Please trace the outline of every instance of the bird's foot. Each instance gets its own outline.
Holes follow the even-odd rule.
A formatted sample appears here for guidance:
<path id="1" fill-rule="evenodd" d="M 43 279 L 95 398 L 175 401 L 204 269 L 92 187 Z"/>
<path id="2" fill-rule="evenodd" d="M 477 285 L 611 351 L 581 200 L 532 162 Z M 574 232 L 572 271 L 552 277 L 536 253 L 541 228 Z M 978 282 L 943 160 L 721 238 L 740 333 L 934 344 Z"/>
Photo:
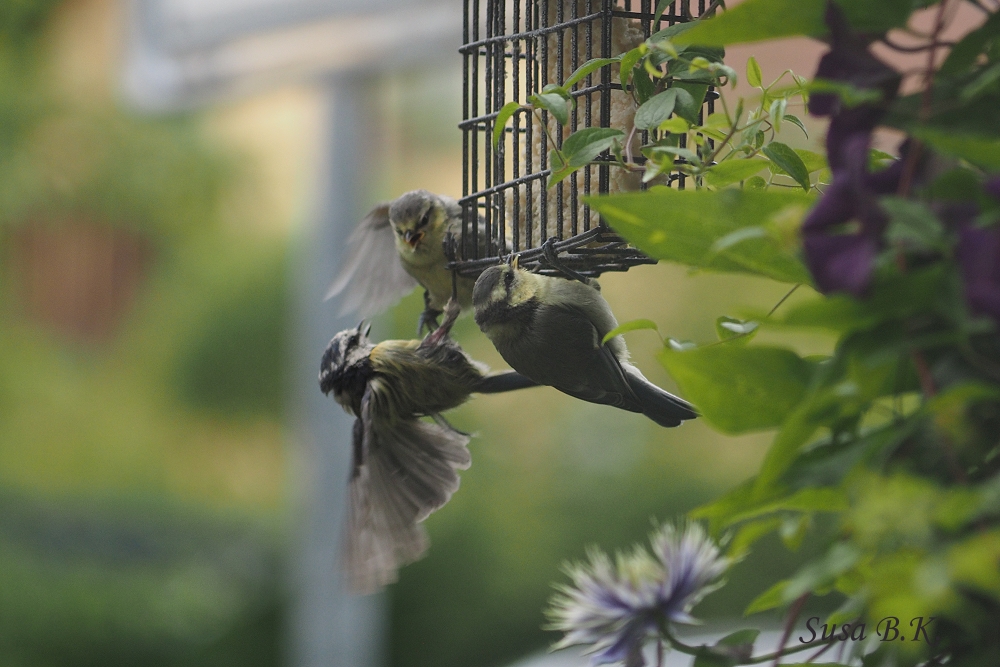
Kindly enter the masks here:
<path id="1" fill-rule="evenodd" d="M 459 303 L 452 297 L 447 303 L 444 310 L 444 320 L 439 326 L 422 341 L 421 346 L 431 346 L 439 344 L 445 338 L 449 335 L 452 328 L 460 313 L 461 309 Z"/>
<path id="2" fill-rule="evenodd" d="M 591 285 L 591 279 L 571 269 L 562 262 L 558 257 L 558 253 L 555 247 L 556 237 L 551 237 L 542 244 L 543 256 L 546 262 L 551 268 L 555 269 L 571 280 L 576 280 Z"/>
<path id="3" fill-rule="evenodd" d="M 427 307 L 420 315 L 418 321 L 417 336 L 421 337 L 425 329 L 429 334 L 439 328 L 438 320 L 442 311 Z"/>
<path id="4" fill-rule="evenodd" d="M 442 311 L 435 308 L 431 305 L 431 297 L 429 292 L 425 289 L 423 294 L 424 306 L 424 310 L 421 314 L 418 320 L 417 337 L 421 337 L 425 328 L 430 333 L 438 327 L 438 319 Z"/>

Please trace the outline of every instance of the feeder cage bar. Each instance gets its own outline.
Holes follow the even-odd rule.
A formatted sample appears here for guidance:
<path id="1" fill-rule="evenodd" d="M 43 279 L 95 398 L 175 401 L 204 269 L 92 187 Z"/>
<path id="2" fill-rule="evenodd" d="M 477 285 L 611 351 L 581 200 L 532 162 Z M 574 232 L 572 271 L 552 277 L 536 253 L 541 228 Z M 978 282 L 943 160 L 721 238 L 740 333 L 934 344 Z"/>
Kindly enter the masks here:
<path id="1" fill-rule="evenodd" d="M 545 188 L 551 171 L 550 152 L 578 129 L 589 127 L 615 127 L 629 134 L 636 104 L 620 84 L 617 64 L 604 66 L 575 85 L 569 94 L 576 100 L 564 128 L 546 111 L 519 110 L 510 120 L 495 151 L 492 142 L 493 125 L 500 109 L 509 102 L 526 103 L 530 95 L 541 93 L 547 84 L 561 85 L 581 64 L 594 58 L 609 58 L 634 48 L 658 30 L 696 18 L 706 11 L 706 0 L 674 0 L 657 20 L 654 0 L 464 0 L 463 65 L 463 183 L 461 239 L 452 248 L 452 268 L 461 275 L 474 276 L 512 253 L 519 253 L 519 265 L 552 275 L 559 272 L 546 264 L 541 247 L 551 238 L 563 264 L 582 274 L 595 277 L 606 271 L 625 271 L 634 265 L 656 263 L 617 235 L 585 202 L 586 196 L 645 189 L 639 174 L 612 167 L 613 157 L 607 153 L 550 189 Z M 685 174 L 673 173 L 658 182 L 683 189 Z M 712 113 L 717 93 L 710 89 L 701 113 Z"/>

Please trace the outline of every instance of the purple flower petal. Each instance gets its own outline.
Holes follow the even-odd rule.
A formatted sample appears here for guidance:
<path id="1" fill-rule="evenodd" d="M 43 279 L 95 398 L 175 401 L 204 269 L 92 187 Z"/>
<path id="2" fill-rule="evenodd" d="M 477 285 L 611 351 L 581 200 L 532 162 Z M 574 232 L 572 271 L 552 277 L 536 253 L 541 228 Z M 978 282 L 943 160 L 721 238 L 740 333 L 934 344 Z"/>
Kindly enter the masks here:
<path id="1" fill-rule="evenodd" d="M 606 554 L 591 552 L 589 562 L 570 568 L 571 586 L 564 587 L 554 599 L 549 613 L 553 628 L 566 633 L 556 648 L 580 644 L 591 644 L 592 665 L 624 662 L 626 667 L 644 667 L 642 648 L 651 636 L 655 636 L 661 622 L 694 622 L 688 612 L 702 597 L 716 587 L 713 583 L 730 565 L 699 524 L 690 524 L 682 528 L 665 525 L 651 537 L 655 559 L 642 549 L 619 557 L 614 564 Z"/>
<path id="2" fill-rule="evenodd" d="M 988 179 L 987 179 L 983 186 L 986 193 L 998 201 L 1000 201 L 1000 176 L 994 176 Z"/>
<path id="3" fill-rule="evenodd" d="M 979 228 L 968 225 L 960 230 L 957 254 L 965 283 L 965 295 L 971 311 L 976 314 L 989 316 L 1000 323 L 1000 227 Z"/>
<path id="4" fill-rule="evenodd" d="M 827 2 L 825 21 L 831 32 L 831 50 L 821 58 L 815 77 L 849 84 L 863 90 L 879 90 L 882 94 L 882 101 L 876 106 L 881 107 L 896 96 L 901 79 L 898 73 L 873 55 L 868 49 L 867 41 L 850 27 L 843 12 L 835 2 Z M 819 116 L 834 115 L 843 112 L 841 101 L 837 94 L 821 93 L 810 96 L 808 108 L 811 114 Z M 854 109 L 866 108 L 866 113 L 859 113 L 857 122 L 865 122 L 871 130 L 879 122 L 877 116 L 873 121 L 870 112 L 877 109 L 879 117 L 883 112 L 874 105 L 866 104 Z"/>
<path id="5" fill-rule="evenodd" d="M 878 243 L 867 235 L 853 234 L 849 235 L 815 235 L 804 237 L 803 244 L 805 254 L 817 286 L 824 293 L 845 291 L 857 296 L 862 296 L 869 286 L 879 248 Z"/>

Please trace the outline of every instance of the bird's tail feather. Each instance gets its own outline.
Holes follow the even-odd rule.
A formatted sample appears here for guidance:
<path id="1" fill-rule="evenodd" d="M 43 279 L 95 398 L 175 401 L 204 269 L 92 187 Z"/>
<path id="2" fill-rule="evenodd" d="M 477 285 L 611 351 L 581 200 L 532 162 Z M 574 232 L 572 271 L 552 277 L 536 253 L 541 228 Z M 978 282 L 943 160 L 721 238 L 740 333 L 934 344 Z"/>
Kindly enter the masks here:
<path id="1" fill-rule="evenodd" d="M 629 385 L 639 402 L 642 409 L 642 413 L 661 426 L 668 427 L 678 426 L 681 421 L 696 418 L 698 414 L 693 406 L 686 401 L 667 392 L 649 381 L 634 366 L 626 369 L 625 376 Z"/>
<path id="2" fill-rule="evenodd" d="M 388 424 L 376 419 L 371 421 L 364 436 L 366 457 L 351 479 L 343 563 L 351 590 L 358 593 L 368 593 L 396 580 L 398 568 L 421 557 L 429 544 L 420 522 L 446 503 L 459 485 L 457 470 L 469 468 L 471 460 L 467 447 L 469 436 L 444 425 L 414 419 Z"/>

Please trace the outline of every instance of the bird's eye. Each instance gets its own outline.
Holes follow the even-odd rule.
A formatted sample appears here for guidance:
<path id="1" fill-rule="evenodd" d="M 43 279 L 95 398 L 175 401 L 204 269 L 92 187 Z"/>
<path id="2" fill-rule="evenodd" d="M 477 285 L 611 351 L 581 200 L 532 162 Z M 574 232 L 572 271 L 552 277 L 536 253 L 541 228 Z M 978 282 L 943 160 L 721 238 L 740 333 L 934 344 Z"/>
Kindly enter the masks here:
<path id="1" fill-rule="evenodd" d="M 505 287 L 509 290 L 514 280 L 514 276 L 513 272 L 505 272 L 504 279 Z"/>
<path id="2" fill-rule="evenodd" d="M 428 210 L 423 216 L 419 222 L 416 228 L 421 228 L 426 226 L 429 224 L 430 220 L 431 213 L 431 209 Z"/>

